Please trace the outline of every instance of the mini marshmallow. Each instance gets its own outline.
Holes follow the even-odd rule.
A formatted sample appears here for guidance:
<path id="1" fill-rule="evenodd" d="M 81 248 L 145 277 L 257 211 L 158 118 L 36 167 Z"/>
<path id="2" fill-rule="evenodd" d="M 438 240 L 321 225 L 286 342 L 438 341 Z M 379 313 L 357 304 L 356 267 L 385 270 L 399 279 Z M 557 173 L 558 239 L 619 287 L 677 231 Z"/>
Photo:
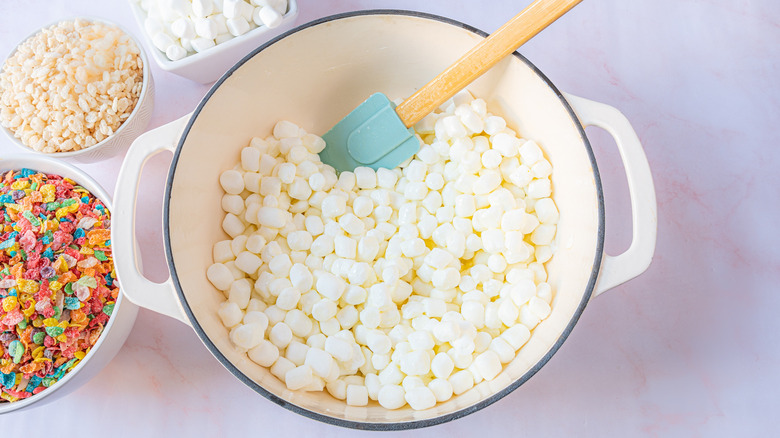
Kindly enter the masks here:
<path id="1" fill-rule="evenodd" d="M 393 385 L 389 384 L 381 387 L 376 398 L 381 406 L 387 409 L 393 410 L 402 407 L 406 402 L 404 389 L 399 385 Z"/>
<path id="2" fill-rule="evenodd" d="M 155 47 L 161 51 L 166 51 L 168 47 L 175 44 L 174 39 L 169 35 L 163 31 L 159 31 L 152 37 L 152 42 Z"/>
<path id="3" fill-rule="evenodd" d="M 288 311 L 284 318 L 284 322 L 290 329 L 294 336 L 303 337 L 307 335 L 311 332 L 313 325 L 308 316 L 300 310 L 296 309 L 293 309 Z"/>
<path id="4" fill-rule="evenodd" d="M 333 357 L 327 351 L 317 348 L 309 348 L 306 354 L 305 365 L 311 367 L 313 374 L 322 377 L 326 377 L 329 375 L 333 361 Z"/>
<path id="5" fill-rule="evenodd" d="M 363 189 L 374 189 L 377 185 L 377 176 L 376 172 L 372 169 L 368 167 L 357 167 L 354 172 L 356 179 L 356 184 L 358 188 Z"/>
<path id="6" fill-rule="evenodd" d="M 344 292 L 346 288 L 346 284 L 341 278 L 329 273 L 323 273 L 316 282 L 316 290 L 325 297 L 333 301 L 338 301 L 338 300 Z"/>
<path id="7" fill-rule="evenodd" d="M 346 392 L 346 403 L 350 406 L 366 406 L 368 403 L 369 396 L 367 387 L 363 385 L 347 385 Z"/>
<path id="8" fill-rule="evenodd" d="M 431 371 L 436 378 L 447 379 L 451 375 L 454 369 L 454 363 L 451 357 L 445 353 L 437 353 L 431 362 Z"/>
<path id="9" fill-rule="evenodd" d="M 335 236 L 334 241 L 334 253 L 340 257 L 351 259 L 355 259 L 357 254 L 357 243 L 358 243 L 355 239 L 345 236 Z"/>
<path id="10" fill-rule="evenodd" d="M 321 332 L 327 336 L 331 336 L 338 332 L 341 328 L 337 319 L 333 318 L 320 322 L 319 325 Z"/>
<path id="11" fill-rule="evenodd" d="M 492 339 L 488 348 L 496 354 L 502 364 L 506 364 L 515 358 L 515 349 L 503 338 L 499 336 L 499 337 Z"/>
<path id="12" fill-rule="evenodd" d="M 288 389 L 293 390 L 301 389 L 310 384 L 313 380 L 313 371 L 311 367 L 307 365 L 301 365 L 286 372 L 284 377 L 285 383 Z"/>
<path id="13" fill-rule="evenodd" d="M 323 199 L 322 204 L 322 211 L 323 217 L 330 218 L 336 217 L 340 216 L 345 213 L 346 209 L 346 199 L 338 195 L 328 195 Z"/>
<path id="14" fill-rule="evenodd" d="M 448 400 L 452 397 L 453 393 L 453 389 L 451 383 L 447 379 L 443 378 L 437 378 L 428 383 L 428 387 L 434 395 L 437 402 L 443 402 Z"/>
<path id="15" fill-rule="evenodd" d="M 228 170 L 221 173 L 219 180 L 222 187 L 225 192 L 236 195 L 241 193 L 244 189 L 243 177 L 239 171 L 233 170 Z"/>
<path id="16" fill-rule="evenodd" d="M 246 309 L 247 306 L 251 297 L 252 285 L 248 279 L 241 279 L 233 282 L 228 291 L 228 301 L 238 304 L 241 309 Z"/>
<path id="17" fill-rule="evenodd" d="M 534 328 L 540 323 L 540 318 L 536 314 L 532 312 L 527 304 L 520 307 L 519 312 L 519 322 L 527 327 L 529 330 Z"/>
<path id="18" fill-rule="evenodd" d="M 290 276 L 288 275 L 293 264 L 288 254 L 280 254 L 273 257 L 268 264 L 268 269 L 276 276 L 281 278 Z M 238 255 L 240 256 L 243 254 L 252 254 L 248 252 L 243 253 Z"/>
<path id="19" fill-rule="evenodd" d="M 342 380 L 334 380 L 329 382 L 325 386 L 326 390 L 335 398 L 339 400 L 346 400 L 347 394 L 347 384 Z"/>
<path id="20" fill-rule="evenodd" d="M 431 359 L 427 351 L 412 351 L 402 357 L 400 370 L 407 375 L 426 375 L 430 370 Z"/>
<path id="21" fill-rule="evenodd" d="M 378 374 L 379 380 L 382 385 L 396 385 L 400 384 L 405 376 L 404 375 L 399 368 L 395 363 L 390 363 L 387 367 Z"/>
<path id="22" fill-rule="evenodd" d="M 468 370 L 462 370 L 455 373 L 447 379 L 451 385 L 454 395 L 459 395 L 472 388 L 474 384 L 474 380 L 473 376 Z"/>
<path id="23" fill-rule="evenodd" d="M 474 360 L 474 365 L 484 379 L 491 380 L 495 378 L 501 371 L 502 365 L 498 355 L 492 350 L 487 350 L 477 356 Z"/>
<path id="24" fill-rule="evenodd" d="M 273 8 L 268 6 L 262 6 L 254 9 L 252 17 L 253 21 L 259 26 L 263 26 L 264 25 L 271 29 L 279 26 L 283 20 L 283 16 L 277 11 Z"/>
<path id="25" fill-rule="evenodd" d="M 263 206 L 258 211 L 258 223 L 261 225 L 273 228 L 280 228 L 284 227 L 287 221 L 287 212 L 279 208 L 271 207 L 267 207 Z"/>
<path id="26" fill-rule="evenodd" d="M 217 313 L 225 327 L 231 327 L 235 326 L 240 323 L 243 317 L 243 313 L 240 307 L 236 303 L 230 302 L 224 302 L 220 304 L 220 305 Z"/>
<path id="27" fill-rule="evenodd" d="M 424 351 L 433 350 L 435 343 L 433 337 L 429 331 L 420 330 L 412 333 L 408 335 L 408 341 L 413 351 Z"/>
<path id="28" fill-rule="evenodd" d="M 405 399 L 411 408 L 417 410 L 422 410 L 430 408 L 436 404 L 437 400 L 432 390 L 425 386 L 410 388 L 405 394 Z"/>
<path id="29" fill-rule="evenodd" d="M 544 157 L 541 150 L 538 145 L 533 140 L 528 140 L 519 147 L 519 152 L 523 162 L 527 166 L 531 166 Z"/>
<path id="30" fill-rule="evenodd" d="M 366 341 L 366 345 L 371 349 L 373 353 L 378 354 L 385 354 L 389 353 L 392 346 L 391 339 L 387 335 L 382 332 L 378 330 L 371 330 L 367 335 Z"/>
<path id="31" fill-rule="evenodd" d="M 370 197 L 366 196 L 358 196 L 353 202 L 353 212 L 356 217 L 362 218 L 366 217 L 370 215 L 374 208 L 373 202 Z"/>
<path id="32" fill-rule="evenodd" d="M 292 340 L 285 350 L 285 357 L 292 362 L 297 366 L 302 366 L 305 362 L 306 354 L 310 348 L 308 345 Z"/>
<path id="33" fill-rule="evenodd" d="M 543 224 L 536 227 L 536 228 L 531 235 L 531 240 L 534 244 L 539 245 L 547 245 L 551 244 L 555 236 L 556 228 L 554 225 Z"/>
<path id="34" fill-rule="evenodd" d="M 255 254 L 251 252 L 247 251 L 242 251 L 236 258 L 235 263 L 237 268 L 244 272 L 251 275 L 255 273 L 259 268 L 262 264 L 262 260 Z"/>
<path id="35" fill-rule="evenodd" d="M 261 366 L 270 367 L 276 362 L 279 357 L 279 349 L 272 342 L 263 339 L 259 344 L 247 352 L 248 357 L 254 362 Z"/>
<path id="36" fill-rule="evenodd" d="M 215 263 L 210 266 L 207 271 L 207 279 L 218 289 L 224 291 L 228 290 L 233 281 L 233 276 L 228 268 L 223 263 Z"/>
<path id="37" fill-rule="evenodd" d="M 207 17 L 205 18 L 198 18 L 194 20 L 194 25 L 195 33 L 202 39 L 209 40 L 213 40 L 219 35 L 216 21 L 211 18 Z M 193 39 L 193 47 L 195 46 L 195 42 L 198 39 Z"/>
<path id="38" fill-rule="evenodd" d="M 325 342 L 325 351 L 332 355 L 337 360 L 342 362 L 349 361 L 353 356 L 354 352 L 351 343 L 345 340 L 330 335 Z"/>
<path id="39" fill-rule="evenodd" d="M 290 328 L 283 322 L 279 322 L 274 325 L 271 329 L 269 333 L 269 340 L 276 346 L 280 349 L 284 348 L 289 344 L 292 339 L 292 332 Z"/>
<path id="40" fill-rule="evenodd" d="M 391 189 L 395 187 L 398 178 L 396 174 L 391 170 L 382 168 L 376 170 L 377 184 L 380 188 Z"/>
<path id="41" fill-rule="evenodd" d="M 335 302 L 328 299 L 323 299 L 314 304 L 311 312 L 313 318 L 320 322 L 325 321 L 333 317 L 337 314 L 338 310 L 338 306 Z"/>

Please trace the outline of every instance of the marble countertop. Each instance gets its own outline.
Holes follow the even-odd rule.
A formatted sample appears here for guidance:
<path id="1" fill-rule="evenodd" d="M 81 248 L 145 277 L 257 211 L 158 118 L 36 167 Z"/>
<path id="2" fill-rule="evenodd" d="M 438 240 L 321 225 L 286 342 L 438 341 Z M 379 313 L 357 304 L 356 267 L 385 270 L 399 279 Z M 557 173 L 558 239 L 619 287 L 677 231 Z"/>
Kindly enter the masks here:
<path id="1" fill-rule="evenodd" d="M 777 225 L 780 208 L 780 129 L 780 8 L 775 0 L 719 1 L 715 0 L 589 1 L 584 2 L 520 50 L 563 90 L 615 106 L 629 118 L 642 141 L 654 176 L 658 201 L 658 240 L 654 261 L 646 273 L 592 301 L 566 343 L 541 371 L 517 390 L 490 407 L 456 421 L 422 430 L 393 433 L 406 436 L 582 436 L 772 436 L 779 432 L 780 341 L 779 332 L 780 236 Z M 161 315 L 141 309 L 134 330 L 118 355 L 99 375 L 66 398 L 38 408 L 0 417 L 2 436 L 49 436 L 57 431 L 84 436 L 240 436 L 244 435 L 355 436 L 366 433 L 323 424 L 288 411 L 261 397 L 229 374 L 209 353 L 189 327 Z M 7 54 L 17 42 L 41 25 L 69 16 L 87 15 L 111 19 L 140 34 L 125 0 L 5 0 L 0 15 L 0 53 Z M 419 10 L 451 17 L 490 32 L 528 3 L 505 0 L 482 2 L 461 0 L 301 0 L 299 24 L 333 13 L 361 9 L 388 8 Z M 629 195 L 619 156 L 609 136 L 589 128 L 606 192 L 607 252 L 618 253 L 627 247 L 631 236 Z M 139 236 L 147 276 L 155 281 L 166 278 L 160 226 L 163 185 L 170 158 L 162 154 L 150 160 L 141 189 L 142 225 Z M 159 126 L 190 112 L 209 88 L 163 71 L 154 65 L 156 103 L 149 128 Z M 79 165 L 112 191 L 122 156 L 99 164 Z M 0 158 L 18 151 L 6 138 L 0 138 Z"/>

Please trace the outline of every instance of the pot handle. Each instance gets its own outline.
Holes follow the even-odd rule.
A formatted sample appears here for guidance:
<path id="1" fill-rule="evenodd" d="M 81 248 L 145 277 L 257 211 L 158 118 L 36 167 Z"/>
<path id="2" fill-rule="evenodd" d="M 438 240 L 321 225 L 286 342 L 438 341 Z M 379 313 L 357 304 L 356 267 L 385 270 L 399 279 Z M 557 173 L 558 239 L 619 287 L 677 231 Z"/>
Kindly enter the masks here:
<path id="1" fill-rule="evenodd" d="M 174 318 L 186 324 L 191 325 L 178 298 L 170 275 L 163 283 L 156 283 L 145 278 L 139 268 L 135 231 L 136 220 L 135 216 L 138 188 L 143 167 L 148 159 L 163 151 L 174 151 L 179 138 L 191 115 L 189 114 L 179 119 L 149 131 L 136 138 L 127 153 L 118 176 L 114 197 L 114 214 L 112 220 L 112 244 L 116 253 L 132 255 L 132 257 L 115 258 L 115 265 L 123 293 L 129 300 L 137 305 Z"/>
<path id="2" fill-rule="evenodd" d="M 625 116 L 612 106 L 564 93 L 564 96 L 574 109 L 582 125 L 600 127 L 608 132 L 615 140 L 624 165 L 631 200 L 632 214 L 633 236 L 630 247 L 622 254 L 615 256 L 604 254 L 598 282 L 593 297 L 636 277 L 647 269 L 652 259 L 655 249 L 657 230 L 657 206 L 653 182 L 648 161 L 638 137 Z"/>

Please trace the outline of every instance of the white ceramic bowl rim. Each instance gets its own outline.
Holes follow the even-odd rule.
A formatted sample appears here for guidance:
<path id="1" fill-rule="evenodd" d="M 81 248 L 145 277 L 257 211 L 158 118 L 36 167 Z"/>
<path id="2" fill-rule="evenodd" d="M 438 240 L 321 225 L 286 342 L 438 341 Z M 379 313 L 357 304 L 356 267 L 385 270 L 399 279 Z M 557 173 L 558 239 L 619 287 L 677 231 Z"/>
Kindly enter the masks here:
<path id="1" fill-rule="evenodd" d="M 7 128 L 0 126 L 0 127 L 14 144 L 27 152 L 48 157 L 63 158 L 68 158 L 81 155 L 87 153 L 104 146 L 110 141 L 118 137 L 123 131 L 126 126 L 130 125 L 129 121 L 140 111 L 141 104 L 149 86 L 151 71 L 146 53 L 140 40 L 120 24 L 99 17 L 85 16 L 69 17 L 60 19 L 40 27 L 19 42 L 10 52 L 3 62 L 15 54 L 18 49 L 19 45 L 25 42 L 43 30 L 62 22 L 66 21 L 83 20 L 102 23 L 116 27 L 129 36 L 139 49 L 139 53 L 143 63 L 142 74 L 142 86 L 139 94 L 139 98 L 130 114 L 113 134 L 92 146 L 75 151 L 48 153 L 43 153 L 35 150 L 25 145 Z"/>
<path id="2" fill-rule="evenodd" d="M 307 28 L 352 17 L 372 15 L 394 15 L 409 16 L 438 21 L 458 27 L 484 37 L 488 34 L 476 28 L 455 20 L 437 15 L 413 11 L 389 9 L 376 9 L 351 12 L 327 16 L 302 25 L 279 36 L 258 47 L 229 69 L 211 88 L 197 106 L 182 133 L 172 160 L 166 185 L 163 210 L 163 229 L 166 258 L 175 289 L 183 308 L 195 331 L 205 345 L 218 361 L 237 378 L 255 391 L 284 408 L 313 419 L 338 426 L 366 430 L 404 430 L 431 426 L 454 420 L 489 406 L 504 397 L 531 378 L 557 352 L 572 330 L 590 299 L 596 284 L 603 255 L 605 217 L 603 191 L 595 156 L 581 123 L 563 95 L 545 75 L 527 59 L 517 52 L 512 54 L 523 62 L 549 86 L 570 116 L 581 137 L 593 170 L 597 199 L 598 226 L 596 247 L 591 274 L 579 305 L 560 336 L 548 353 L 544 356 L 522 376 L 500 391 L 466 408 L 433 418 L 395 423 L 360 422 L 331 417 L 298 406 L 273 394 L 246 376 L 220 352 L 199 323 L 188 302 L 181 285 L 174 262 L 171 246 L 170 201 L 175 172 L 183 146 L 192 127 L 199 114 L 216 90 L 238 69 L 251 58 L 278 41 Z"/>
<path id="3" fill-rule="evenodd" d="M 101 200 L 108 209 L 112 211 L 111 198 L 101 185 L 83 171 L 67 163 L 50 158 L 27 155 L 13 155 L 0 158 L 0 174 L 8 170 L 19 170 L 26 168 L 45 173 L 54 174 L 72 179 L 79 185 L 87 189 L 94 196 Z M 125 300 L 124 294 L 120 293 L 116 301 L 114 309 L 98 339 L 84 358 L 72 369 L 50 387 L 40 393 L 19 401 L 0 404 L 0 415 L 25 408 L 42 400 L 51 395 L 64 386 L 79 373 L 97 352 L 113 326 L 116 319 L 114 316 L 118 314 Z M 8 168 L 3 164 L 7 162 L 20 163 L 22 167 Z M 61 168 L 73 173 L 76 177 L 62 174 L 62 170 L 56 171 L 50 168 Z"/>

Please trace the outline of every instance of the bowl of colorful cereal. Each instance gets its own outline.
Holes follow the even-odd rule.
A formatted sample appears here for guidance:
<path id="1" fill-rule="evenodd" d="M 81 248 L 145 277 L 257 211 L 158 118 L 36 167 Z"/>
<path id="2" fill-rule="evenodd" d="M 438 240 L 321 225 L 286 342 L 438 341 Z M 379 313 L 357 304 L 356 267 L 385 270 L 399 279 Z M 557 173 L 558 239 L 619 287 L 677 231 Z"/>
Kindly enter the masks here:
<path id="1" fill-rule="evenodd" d="M 128 146 L 145 128 L 150 118 L 154 96 L 151 72 L 142 46 L 126 31 L 117 25 L 100 19 L 75 18 L 61 21 L 41 28 L 18 45 L 5 61 L 0 72 L 0 125 L 14 144 L 27 151 L 85 162 L 93 162 L 116 154 Z"/>
<path id="2" fill-rule="evenodd" d="M 145 159 L 161 150 L 174 152 L 165 194 L 163 235 L 171 279 L 159 285 L 144 279 L 131 256 L 118 261 L 117 271 L 131 301 L 188 323 L 215 357 L 243 383 L 281 406 L 314 419 L 346 427 L 381 430 L 423 427 L 456 419 L 492 404 L 530 379 L 562 345 L 591 298 L 644 272 L 652 257 L 655 240 L 655 201 L 651 174 L 641 146 L 628 121 L 615 108 L 562 93 L 523 56 L 510 56 L 414 127 L 422 146 L 413 158 L 394 169 L 359 168 L 338 174 L 318 159 L 325 145 L 320 136 L 375 91 L 393 98 L 407 96 L 475 45 L 485 34 L 462 23 L 435 16 L 401 11 L 363 11 L 317 20 L 255 50 L 214 85 L 192 114 L 140 136 L 129 150 L 118 179 L 113 240 L 118 251 L 132 253 L 136 190 Z M 601 181 L 584 125 L 599 125 L 614 135 L 624 160 L 634 209 L 634 238 L 629 251 L 615 257 L 604 254 L 604 209 Z"/>
<path id="3" fill-rule="evenodd" d="M 99 372 L 117 353 L 132 328 L 138 307 L 122 298 L 114 269 L 110 231 L 111 227 L 110 198 L 98 183 L 76 168 L 53 159 L 21 157 L 0 159 L 0 414 L 27 408 L 58 399 L 74 390 Z"/>

